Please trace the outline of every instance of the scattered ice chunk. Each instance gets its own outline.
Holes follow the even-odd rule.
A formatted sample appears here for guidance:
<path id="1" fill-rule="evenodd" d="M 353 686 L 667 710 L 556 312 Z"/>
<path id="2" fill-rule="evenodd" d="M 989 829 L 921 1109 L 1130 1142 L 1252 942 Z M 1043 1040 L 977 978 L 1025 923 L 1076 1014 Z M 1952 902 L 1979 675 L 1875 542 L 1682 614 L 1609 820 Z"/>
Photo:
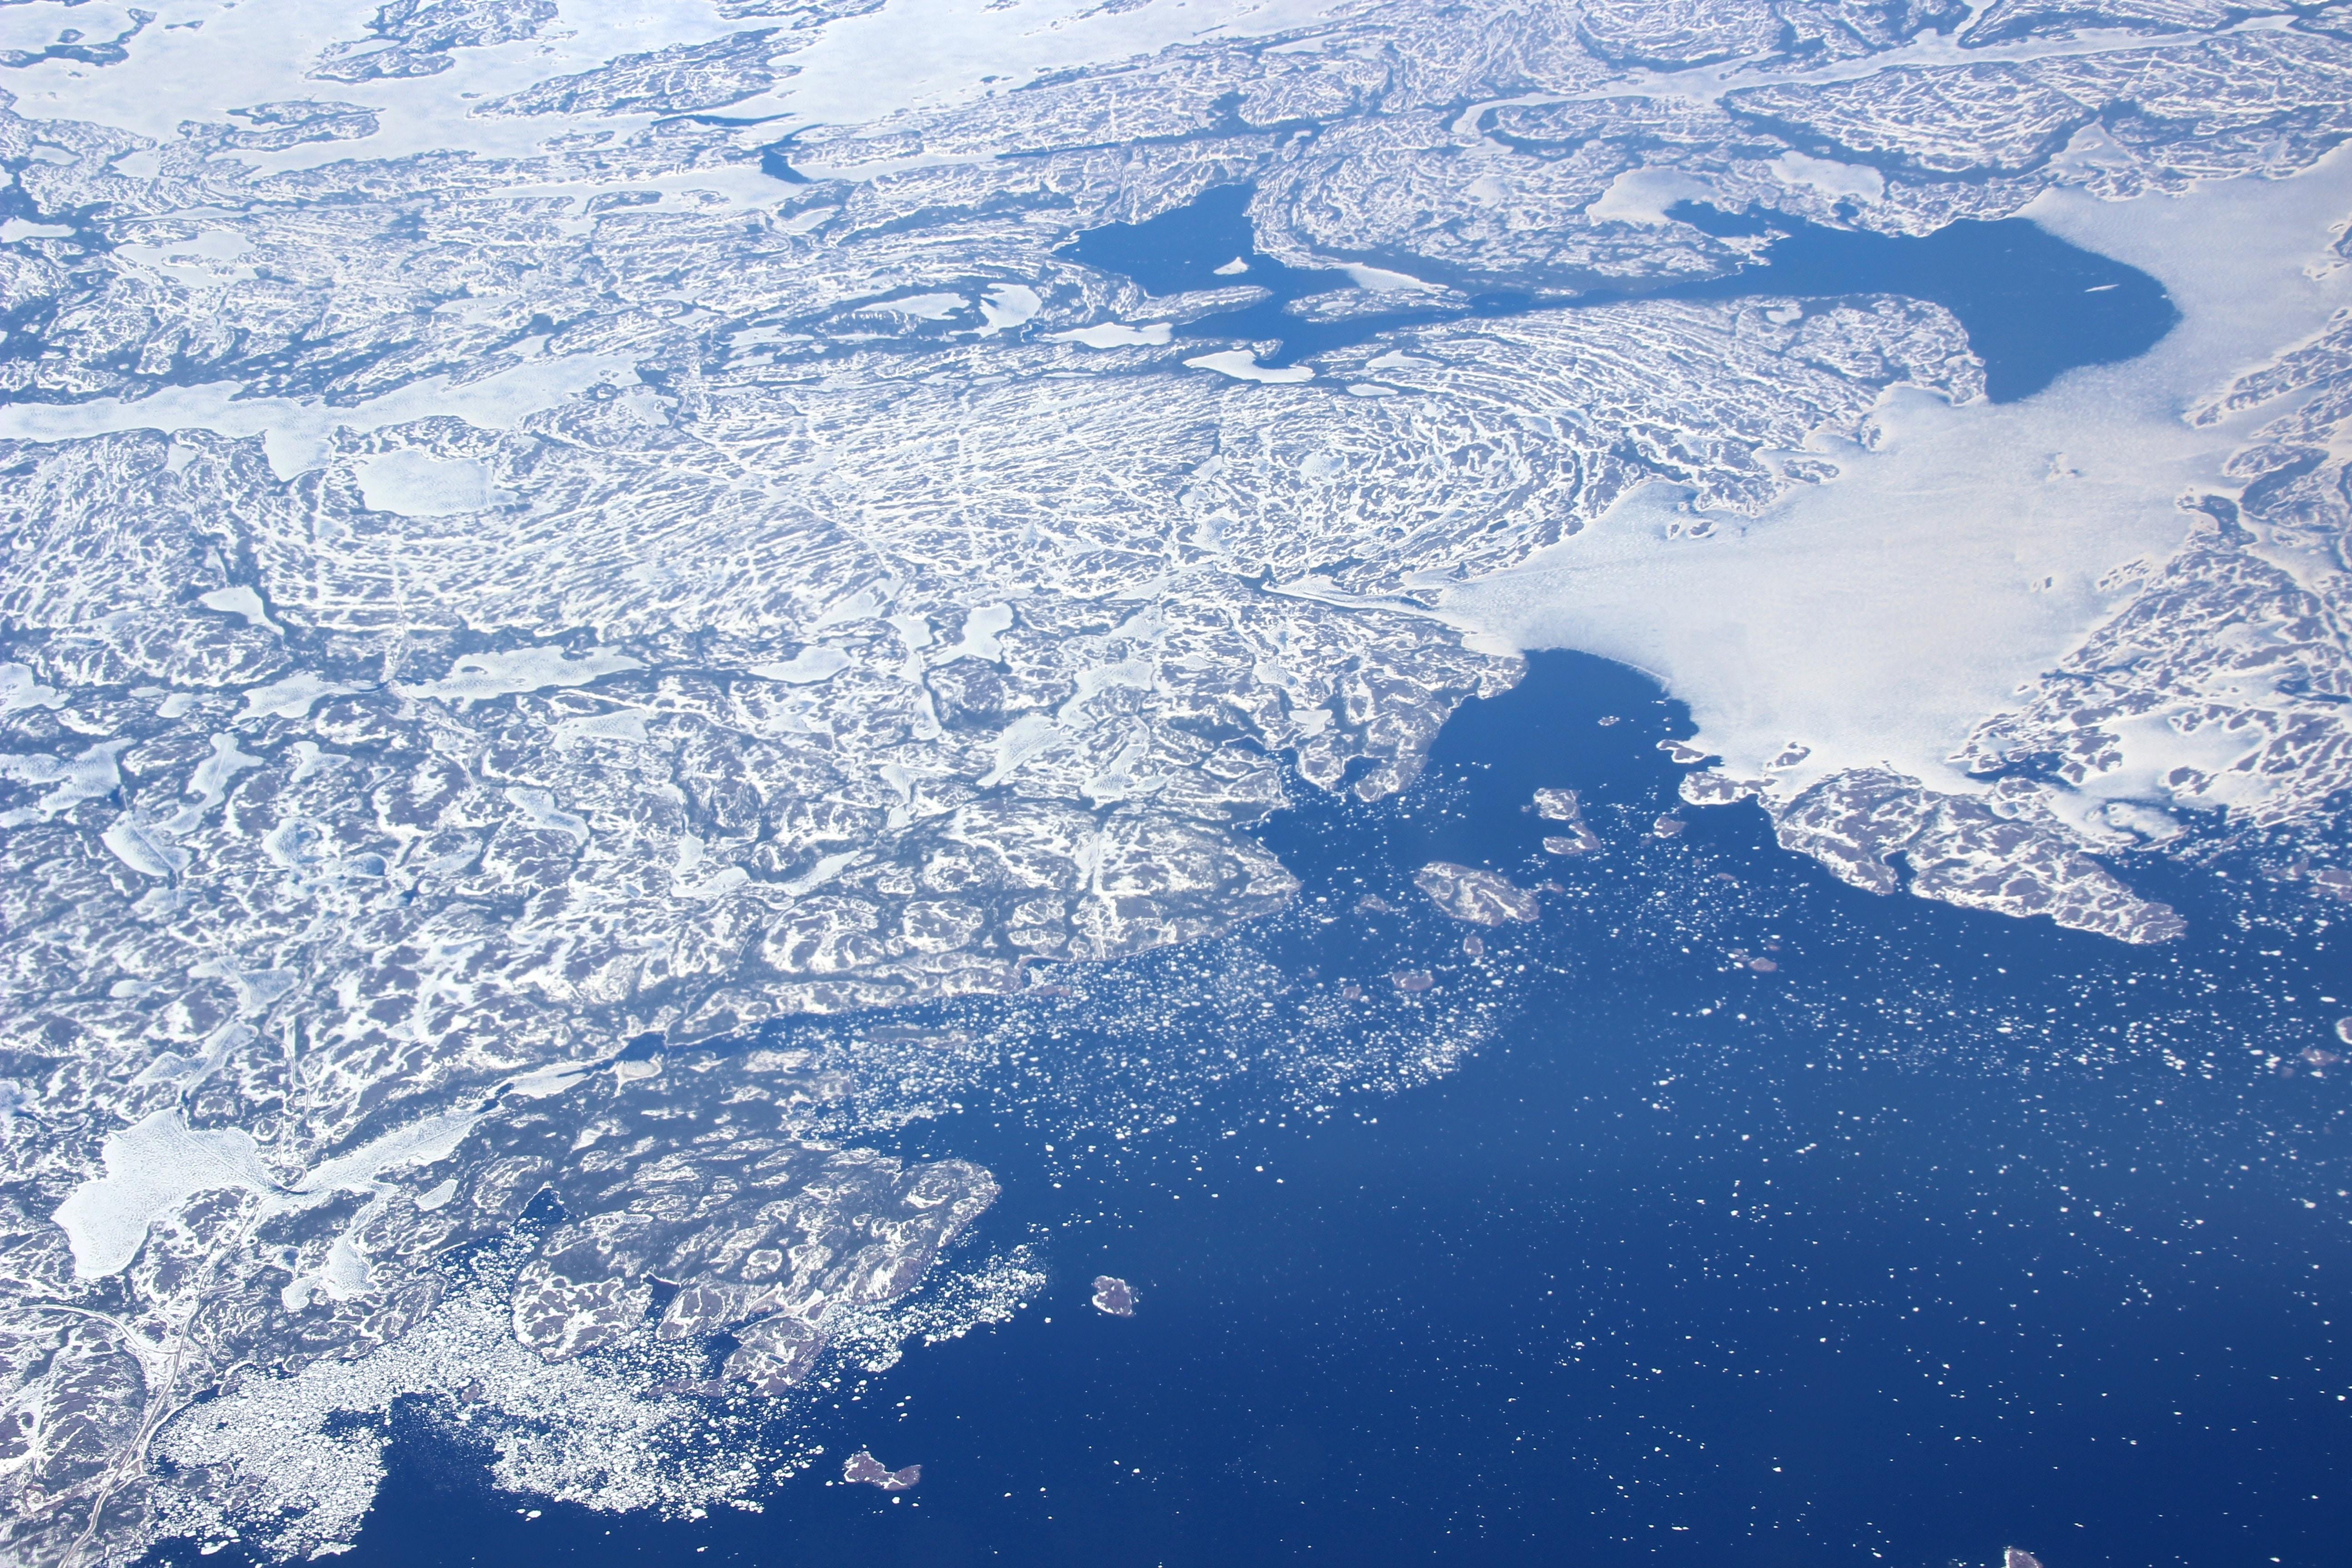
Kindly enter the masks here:
<path id="1" fill-rule="evenodd" d="M 78 289 L 107 290 L 107 328 L 94 358 L 37 310 L 9 328 L 11 360 L 45 396 L 0 408 L 16 435 L 179 428 L 178 438 L 83 443 L 34 458 L 58 479 L 56 518 L 82 535 L 19 552 L 15 604 L 51 618 L 29 663 L 0 672 L 0 708 L 37 712 L 12 746 L 61 754 L 0 761 L 0 773 L 49 793 L 9 824 L 116 792 L 147 812 L 117 824 L 163 870 L 190 851 L 198 875 L 145 889 L 127 914 L 68 911 L 20 939 L 112 964 L 43 1005 L 81 1026 L 97 1063 L 83 1100 L 44 1081 L 56 1104 L 16 1121 L 72 1141 L 55 1194 L 97 1173 L 97 1156 L 69 1127 L 112 1126 L 260 1037 L 244 1022 L 160 1054 L 115 1020 L 167 1016 L 177 981 L 129 973 L 113 957 L 156 937 L 239 955 L 217 975 L 236 987 L 236 1010 L 286 1024 L 285 1068 L 316 1113 L 274 1129 L 271 1153 L 289 1168 L 334 1132 L 462 1102 L 504 1073 L 519 1110 L 557 1119 L 566 1090 L 603 1093 L 571 1057 L 608 1058 L 624 1029 L 731 1030 L 756 1025 L 753 1009 L 829 1012 L 1017 983 L 992 954 L 1013 945 L 1062 957 L 1182 941 L 1280 901 L 1277 872 L 1226 830 L 1283 798 L 1265 757 L 1294 750 L 1308 787 L 1397 788 L 1466 690 L 1507 683 L 1507 653 L 1529 638 L 1463 650 L 1459 622 L 1415 618 L 1416 585 L 1521 561 L 1547 539 L 1586 556 L 1564 580 L 1591 604 L 1609 530 L 1593 528 L 1611 493 L 1670 470 L 1697 510 L 1760 541 L 1802 534 L 1766 511 L 1788 482 L 1835 477 L 1803 452 L 1817 432 L 1865 492 L 1882 436 L 1922 451 L 1922 425 L 1905 423 L 1906 381 L 1943 397 L 1969 360 L 1967 342 L 1938 311 L 1852 302 L 1835 309 L 1679 301 L 1581 306 L 1396 329 L 1318 363 L 1350 398 L 1236 395 L 1203 375 L 1029 375 L 1012 351 L 973 353 L 971 339 L 1023 331 L 1044 307 L 1036 289 L 991 278 L 1053 279 L 1074 321 L 1148 309 L 1164 319 L 1054 339 L 1088 348 L 1172 345 L 1173 329 L 1271 298 L 1237 256 L 1214 281 L 1240 285 L 1150 300 L 1098 280 L 1073 281 L 1046 248 L 1108 201 L 1138 216 L 1202 168 L 1188 138 L 1208 127 L 1226 174 L 1270 156 L 1262 233 L 1271 253 L 1427 258 L 1450 276 L 1549 291 L 1592 269 L 1629 280 L 1707 276 L 1738 248 L 1664 222 L 1675 174 L 1607 184 L 1627 161 L 1722 171 L 1723 202 L 1811 213 L 1877 186 L 1901 223 L 2003 216 L 2053 179 L 2126 198 L 2137 184 L 2233 184 L 2221 177 L 2249 166 L 2266 174 L 2317 155 L 2292 116 L 2342 97 L 2336 73 L 2309 35 L 2250 30 L 2161 52 L 2102 46 L 1927 72 L 1780 58 L 1670 84 L 1677 96 L 1594 100 L 1595 51 L 1644 71 L 1792 47 L 1768 0 L 1738 8 L 1747 22 L 1642 0 L 1592 0 L 1549 41 L 1565 77 L 1545 111 L 1576 132 L 1532 157 L 1501 140 L 1477 144 L 1486 110 L 1433 107 L 1369 57 L 1310 61 L 1320 86 L 1304 90 L 1291 56 L 1186 44 L 1181 84 L 1151 67 L 1044 84 L 973 101 L 876 69 L 904 17 L 832 51 L 827 18 L 871 0 L 828 0 L 772 36 L 724 39 L 690 7 L 627 16 L 625 47 L 596 6 L 565 5 L 563 34 L 495 60 L 555 15 L 555 0 L 387 6 L 368 37 L 277 63 L 374 84 L 386 133 L 365 166 L 280 142 L 256 175 L 268 199 L 239 205 L 233 160 L 216 159 L 198 176 L 206 205 L 186 207 L 194 143 L 260 153 L 256 137 L 310 132 L 352 106 L 261 103 L 248 76 L 194 65 L 93 89 L 83 73 L 42 72 L 45 113 L 70 117 L 96 91 L 121 134 L 37 143 L 25 154 L 26 188 L 103 200 L 115 247 L 66 261 L 88 228 L 0 227 L 27 270 L 55 263 Z M 554 1476 L 593 1507 L 676 1506 L 681 1493 L 645 1470 L 662 1401 L 560 1377 L 515 1339 L 505 1299 L 411 1324 L 360 1313 L 331 1325 L 317 1302 L 380 1290 L 388 1308 L 415 1281 L 410 1247 L 463 1185 L 484 1216 L 502 1212 L 476 1164 L 412 1204 L 360 1172 L 368 1226 L 316 1237 L 286 1296 L 319 1359 L 305 1373 L 223 1382 L 221 1396 L 156 1435 L 191 1497 L 299 1492 L 299 1551 L 333 1551 L 373 1494 L 370 1438 L 337 1412 L 385 1412 L 408 1393 L 530 1410 L 535 1458 L 502 1450 L 501 1482 Z M 1915 782 L 1874 793 L 1843 785 L 1804 804 L 1771 803 L 1786 837 L 1874 879 L 1898 852 L 1933 896 L 2111 933 L 2159 930 L 2162 911 L 2119 901 L 2065 847 L 2074 840 L 2005 796 L 1977 811 Z M 659 673 L 630 684 L 646 706 L 610 714 L 575 698 L 436 711 L 428 702 L 343 704 L 282 742 L 319 704 L 279 680 L 284 653 L 251 628 L 276 613 L 317 669 L 370 689 L 394 647 L 501 646 L 592 626 Z M 2295 585 L 2218 557 L 2179 570 L 2224 636 L 2152 638 L 2137 690 L 2181 690 L 2196 672 L 2256 729 L 2284 713 L 2274 745 L 2340 734 L 2318 698 L 2347 688 L 2297 641 L 2310 703 L 2281 697 L 2266 634 L 2249 646 L 2228 633 L 2307 618 L 2211 595 L 2259 592 L 2292 608 Z M 766 89 L 784 43 L 823 41 L 794 111 L 840 148 L 871 135 L 870 167 L 915 175 L 788 188 L 759 171 L 748 125 L 653 117 Z M 789 681 L 785 691 L 727 675 L 818 637 L 810 605 L 838 605 L 824 626 L 884 615 L 908 632 L 903 680 Z M 1734 602 L 1757 613 L 1840 560 L 1862 561 L 1867 593 L 1813 623 L 1843 629 L 1900 585 L 1875 553 L 1807 547 L 1801 574 L 1725 563 L 1728 593 L 1681 592 L 1644 578 L 1635 611 L 1643 621 Z M 1775 691 L 1796 690 L 1807 675 L 1704 626 L 1649 666 L 1693 693 L 1709 658 L 1767 669 Z M 1903 171 L 1948 150 L 1956 117 L 2035 165 L 2020 180 L 1991 175 L 1925 185 Z M 1048 49 L 1066 68 L 1077 34 L 1115 29 L 1119 57 L 1201 25 L 1199 8 L 1098 6 Z M 1759 706 L 1754 747 L 1706 728 L 1740 776 L 1803 788 L 1763 762 L 1790 732 L 1851 762 L 1852 740 Z M 183 1321 L 213 1285 L 170 1285 L 170 1269 L 102 1283 L 123 1322 Z M 1238 59 L 1256 80 L 1239 110 L 1253 126 L 1297 113 L 1334 132 L 1255 153 L 1214 130 Z M 1846 147 L 1888 172 L 1789 153 L 1785 132 L 1702 101 L 1732 83 L 1798 75 L 1748 106 L 1788 113 L 1809 148 Z M 774 1318 L 744 1329 L 740 1381 L 789 1385 L 813 1340 Z M 1038 35 L 1024 26 L 973 33 L 959 54 L 967 87 L 993 70 L 1028 80 Z M 2101 79 L 2170 106 L 2147 110 L 2129 143 L 2091 129 L 2046 160 L 2046 142 L 2096 102 L 2121 102 Z M 144 825 L 231 785 L 300 785 L 251 821 L 209 810 L 187 833 Z M 1525 19 L 1498 9 L 1407 39 L 1433 62 L 1455 47 L 1486 47 Z M 2065 640 L 2019 638 L 1978 624 L 1953 659 L 1913 658 L 1904 668 L 1979 668 L 1988 647 L 2015 647 L 2043 668 Z M 782 916 L 813 931 L 789 980 L 760 973 L 743 956 Z M 205 742 L 245 695 L 276 768 L 248 782 L 236 737 Z M 422 450 L 373 454 L 364 433 L 413 420 L 478 430 Z M 399 216 L 424 209 L 486 241 L 448 251 L 472 284 L 413 292 L 458 230 Z M 147 44 L 232 60 L 236 16 Z M 534 505 L 477 512 L 462 526 L 410 527 L 402 519 L 464 516 L 491 475 Z M 335 468 L 289 494 L 248 450 L 173 424 L 189 414 L 216 436 L 255 436 L 281 481 L 331 458 Z M 1372 296 L 1405 275 L 1355 268 L 1356 289 L 1333 290 L 1356 310 L 1427 301 Z M 331 349 L 278 353 L 271 329 L 332 318 Z M 2275 788 L 2336 775 L 2281 749 L 2254 774 Z M 136 723 L 139 765 L 61 753 Z M 931 307 L 971 331 L 873 343 Z M 230 1204 L 185 1205 L 199 1243 L 235 1234 Z M 224 1249 L 217 1280 L 247 1290 L 277 1265 Z M 111 803 L 76 813 L 78 822 L 18 837 L 89 839 L 116 816 Z M 587 741 L 639 742 L 657 711 L 658 755 L 579 755 Z M 1247 739 L 1203 738 L 1181 718 L 1218 704 Z M 224 1373 L 191 1341 L 175 1387 L 207 1387 Z M 499 121 L 499 113 L 631 115 L 601 128 Z M 662 388 L 614 396 L 593 383 L 658 366 Z M 442 694 L 458 704 L 503 688 L 491 663 Z M 964 894 L 1006 883 L 1047 890 L 985 911 Z M 862 120 L 922 92 L 934 107 L 877 132 Z M 1822 663 L 1920 708 L 1850 654 Z M 515 830 L 527 818 L 584 839 L 579 856 Z M 1169 611 L 1160 632 L 1102 607 L 1137 599 Z M 1218 573 L 1192 576 L 1179 558 L 1186 539 L 1220 552 Z M 2321 171 L 2260 183 L 2267 201 L 2316 185 Z M 1685 800 L 1756 786 L 1693 773 Z M 89 614 L 68 613 L 72 565 L 89 563 Z M 899 295 L 897 321 L 850 318 L 857 303 Z M 1442 146 L 1391 133 L 1453 121 L 1464 132 Z M 729 15 L 782 16 L 781 0 L 722 0 Z M 1943 486 L 1969 515 L 2025 514 Z M 683 1076 L 648 1058 L 614 1066 L 609 1077 Z M 830 1105 L 871 1089 L 808 1075 Z M 2031 216 L 2063 222 L 2074 197 L 2049 191 Z M 511 95 L 493 113 L 467 119 L 476 88 Z M 1412 994 L 1437 985 L 1425 969 L 1381 982 Z M 2074 561 L 2055 580 L 2090 582 L 2112 562 Z M 2075 700 L 2042 717 L 2082 741 Z M 1184 787 L 1140 800 L 1149 764 Z M 1954 560 L 1950 529 L 1904 530 Z M 225 378 L 208 389 L 163 385 L 189 368 Z M 698 363 L 702 344 L 780 345 Z M 579 213 L 578 195 L 659 197 Z M 1243 358 L 1244 380 L 1307 380 Z M 494 1022 L 440 1031 L 429 1008 Z M 2352 873 L 2314 873 L 2313 889 L 2341 895 Z M 2088 796 L 2083 809 L 2113 831 L 2127 821 Z M 1156 672 L 1158 686 L 1100 678 L 1107 668 Z M 2162 571 L 2169 538 L 2134 542 Z M 109 1517 L 147 1517 L 125 1489 Z M 2337 455 L 2303 481 L 2336 486 Z M 53 1491 L 50 1518 L 89 1517 Z M 2039 428 L 2065 412 L 2053 404 L 2023 416 Z M 133 1486 L 133 1465 L 87 1468 Z M 2267 377 L 2245 395 L 2277 396 L 2288 384 Z M 374 976 L 353 996 L 334 981 Z"/>

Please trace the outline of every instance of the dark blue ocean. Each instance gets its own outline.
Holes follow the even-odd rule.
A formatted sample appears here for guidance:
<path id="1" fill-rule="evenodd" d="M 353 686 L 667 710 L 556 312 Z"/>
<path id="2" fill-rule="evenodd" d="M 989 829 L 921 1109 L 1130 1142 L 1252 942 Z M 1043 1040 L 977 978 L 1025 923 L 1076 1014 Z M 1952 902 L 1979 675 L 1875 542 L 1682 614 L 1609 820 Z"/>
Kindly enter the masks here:
<path id="1" fill-rule="evenodd" d="M 1310 795 L 1265 832 L 1307 884 L 1298 912 L 1215 946 L 1062 977 L 1075 994 L 1016 1003 L 1042 1063 L 988 1103 L 911 1128 L 897 1152 L 981 1159 L 1005 1185 L 969 1250 L 1033 1241 L 1053 1282 L 1012 1322 L 926 1349 L 814 1413 L 830 1458 L 767 1498 L 765 1513 L 667 1523 L 546 1505 L 534 1520 L 422 1419 L 395 1421 L 392 1476 L 352 1567 L 457 1563 L 1402 1563 L 1980 1564 L 2017 1544 L 2053 1567 L 2340 1563 L 2351 1531 L 2352 1372 L 2336 1329 L 2352 1249 L 2341 1148 L 2351 1073 L 2293 1061 L 2352 1006 L 2330 905 L 2243 853 L 2186 874 L 2148 858 L 2123 870 L 2189 916 L 2187 940 L 2149 949 L 1843 886 L 1776 845 L 1755 807 L 1683 810 L 1657 741 L 1688 726 L 1642 677 L 1580 655 L 1538 655 L 1519 689 L 1460 713 L 1412 791 L 1370 807 Z M 1448 1075 L 1413 1089 L 1302 1098 L 1246 1071 L 1179 1092 L 1173 1124 L 1118 1143 L 1097 1132 L 1098 1062 L 1241 1044 L 1271 1068 L 1304 1015 L 1353 984 L 1367 1016 L 1483 1021 L 1489 1041 Z M 1439 857 L 1556 881 L 1538 923 L 1485 932 L 1480 957 L 1410 889 L 1411 869 Z M 1579 788 L 1605 852 L 1573 864 L 1543 855 L 1526 801 L 1538 784 Z M 826 1482 L 858 1447 L 924 1475 L 903 1498 Z M 1285 980 L 1237 1009 L 1213 979 L 1265 959 Z M 1140 1296 L 1129 1321 L 1087 1305 L 1097 1272 L 1125 1276 Z M 1401 994 L 1385 978 L 1406 968 L 1433 975 L 1429 992 Z M 1669 810 L 1689 824 L 1671 841 L 1651 828 Z"/>

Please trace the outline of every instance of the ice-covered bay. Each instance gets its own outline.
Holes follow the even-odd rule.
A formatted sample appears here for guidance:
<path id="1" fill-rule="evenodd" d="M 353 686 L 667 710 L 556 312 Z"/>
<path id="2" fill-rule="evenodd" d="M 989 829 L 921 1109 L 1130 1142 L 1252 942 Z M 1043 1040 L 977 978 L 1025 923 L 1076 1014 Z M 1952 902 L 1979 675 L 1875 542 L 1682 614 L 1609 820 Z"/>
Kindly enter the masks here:
<path id="1" fill-rule="evenodd" d="M 2141 576 L 2116 569 L 2162 562 L 2206 518 L 2177 504 L 2194 494 L 2236 492 L 2221 467 L 2267 407 L 2200 427 L 2187 416 L 2242 372 L 2317 331 L 2352 293 L 2352 277 L 2327 250 L 2352 200 L 2352 160 L 2341 153 L 2294 178 L 2202 184 L 2185 194 L 2105 204 L 2069 190 L 2044 195 L 2026 215 L 2076 244 L 2140 267 L 2163 280 L 2184 319 L 2153 352 L 2125 364 L 2075 369 L 2045 391 L 2013 404 L 1950 404 L 1907 388 L 1893 389 L 1875 416 L 1884 436 L 1873 450 L 1840 442 L 1824 452 L 1842 471 L 1749 517 L 1696 512 L 1665 482 L 1635 490 L 1593 526 L 1516 567 L 1452 590 L 1445 609 L 1500 647 L 1580 648 L 1651 670 L 1693 709 L 1702 746 L 1739 779 L 1773 778 L 1781 795 L 1842 770 L 1885 765 L 1945 790 L 1982 788 L 1953 757 L 1979 721 L 2011 706 L 2122 602 Z M 2101 783 L 2105 794 L 2146 795 L 2158 775 L 2210 741 L 2149 732 L 2133 767 Z M 1794 742 L 1810 754 L 1770 770 Z"/>

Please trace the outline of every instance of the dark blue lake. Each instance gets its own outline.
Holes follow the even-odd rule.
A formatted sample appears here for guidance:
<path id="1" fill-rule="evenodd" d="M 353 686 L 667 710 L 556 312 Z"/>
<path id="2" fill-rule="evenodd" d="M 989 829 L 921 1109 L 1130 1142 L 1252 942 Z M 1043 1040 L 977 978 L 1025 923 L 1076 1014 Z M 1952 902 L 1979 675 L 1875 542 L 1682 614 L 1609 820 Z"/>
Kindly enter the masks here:
<path id="1" fill-rule="evenodd" d="M 1066 978 L 1073 996 L 996 1005 L 1045 1059 L 992 1102 L 910 1128 L 898 1152 L 982 1160 L 1005 1184 L 973 1247 L 1035 1241 L 1053 1283 L 1007 1325 L 928 1348 L 817 1414 L 829 1459 L 769 1496 L 765 1513 L 668 1524 L 550 1506 L 534 1521 L 420 1422 L 400 1425 L 390 1482 L 350 1564 L 830 1563 L 1235 1565 L 1288 1563 L 1981 1564 L 2016 1544 L 2053 1567 L 2338 1563 L 2352 1530 L 2352 1369 L 2335 1327 L 2352 1258 L 2341 1149 L 2352 1072 L 2297 1064 L 2352 999 L 2331 905 L 2242 859 L 2189 875 L 2133 860 L 2123 874 L 2183 909 L 2191 935 L 2150 950 L 1844 886 L 1776 846 L 1754 807 L 1683 810 L 1657 741 L 1688 727 L 1643 679 L 1596 659 L 1539 655 L 1518 689 L 1457 715 L 1412 791 L 1370 807 L 1311 796 L 1265 832 L 1307 885 L 1297 912 L 1221 943 Z M 1480 931 L 1435 916 L 1409 875 L 1438 857 L 1551 883 L 1538 923 Z M 1449 1073 L 1399 1092 L 1297 1089 L 1281 1065 L 1305 1038 L 1374 1081 L 1410 1041 L 1473 1026 L 1486 1042 Z M 1258 1067 L 1162 1094 L 1173 1125 L 1116 1142 L 1101 1106 L 1151 1092 L 1096 1062 L 1230 1050 Z M 1544 855 L 1527 801 L 1538 785 L 1576 787 L 1605 850 L 1574 861 Z M 858 1447 L 924 1475 L 902 1498 L 824 1482 Z M 1125 1276 L 1140 1298 L 1128 1321 L 1089 1308 L 1097 1272 Z M 1279 983 L 1249 989 L 1220 979 L 1270 965 Z M 1390 975 L 1430 973 L 1427 992 L 1400 993 Z"/>
<path id="2" fill-rule="evenodd" d="M 1723 277 L 1657 289 L 1607 290 L 1542 301 L 1546 308 L 1648 296 L 1696 300 L 1778 296 L 1817 299 L 1889 293 L 1936 302 L 1953 311 L 1986 367 L 1988 397 L 1998 404 L 2030 396 L 2069 369 L 2127 361 L 2155 345 L 2180 318 L 2161 283 L 2143 271 L 2074 246 L 2025 219 L 1956 222 L 1925 236 L 1889 236 L 1821 225 L 1777 212 L 1728 213 L 1685 201 L 1668 215 L 1713 236 L 1771 236 L 1762 257 Z M 1293 268 L 1257 252 L 1247 210 L 1252 186 L 1213 187 L 1185 207 L 1138 223 L 1087 231 L 1064 250 L 1072 260 L 1131 278 L 1156 296 L 1243 284 L 1271 289 L 1272 299 L 1188 323 L 1181 334 L 1189 338 L 1280 340 L 1282 350 L 1265 363 L 1285 363 L 1374 338 L 1399 326 L 1441 321 L 1465 312 L 1424 310 L 1315 323 L 1286 311 L 1288 302 L 1345 286 L 1342 276 L 1325 270 Z M 1466 313 L 1489 316 L 1517 314 L 1539 303 L 1523 295 L 1473 295 Z"/>

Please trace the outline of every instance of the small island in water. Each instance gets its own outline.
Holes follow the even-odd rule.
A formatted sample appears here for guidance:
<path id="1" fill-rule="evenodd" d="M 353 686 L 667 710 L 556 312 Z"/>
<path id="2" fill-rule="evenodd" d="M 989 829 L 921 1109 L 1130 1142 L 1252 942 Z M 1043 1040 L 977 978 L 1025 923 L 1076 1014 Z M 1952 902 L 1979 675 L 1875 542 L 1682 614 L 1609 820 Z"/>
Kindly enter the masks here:
<path id="1" fill-rule="evenodd" d="M 901 1491 L 913 1488 L 920 1479 L 922 1468 L 919 1463 L 893 1470 L 884 1466 L 867 1450 L 862 1448 L 845 1460 L 843 1478 L 845 1484 L 867 1484 L 888 1492 Z"/>

